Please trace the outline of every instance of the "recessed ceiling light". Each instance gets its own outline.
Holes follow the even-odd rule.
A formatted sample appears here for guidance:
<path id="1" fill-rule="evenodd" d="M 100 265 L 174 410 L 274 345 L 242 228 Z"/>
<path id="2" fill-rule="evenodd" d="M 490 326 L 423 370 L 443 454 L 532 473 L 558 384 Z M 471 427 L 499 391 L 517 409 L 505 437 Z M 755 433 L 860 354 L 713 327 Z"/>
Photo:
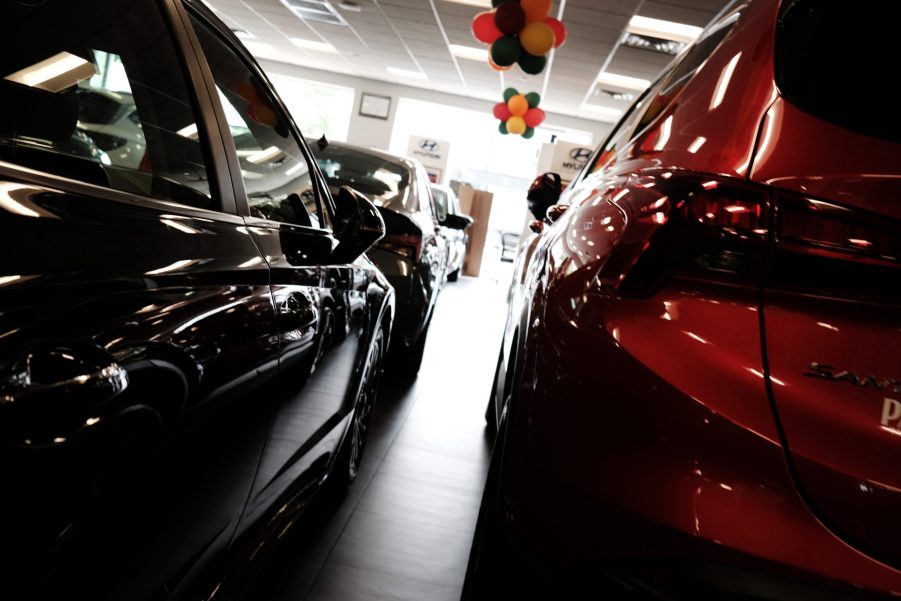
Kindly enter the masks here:
<path id="1" fill-rule="evenodd" d="M 603 84 L 626 89 L 637 90 L 644 90 L 652 83 L 648 80 L 632 77 L 607 72 L 603 72 L 598 75 L 596 82 Z"/>
<path id="2" fill-rule="evenodd" d="M 331 44 L 324 42 L 316 41 L 293 37 L 289 38 L 293 44 L 303 49 L 326 53 L 337 54 L 338 52 L 336 48 Z"/>
<path id="3" fill-rule="evenodd" d="M 347 23 L 341 15 L 331 4 L 328 0 L 279 0 L 301 20 L 310 20 L 338 25 L 347 26 Z"/>
<path id="4" fill-rule="evenodd" d="M 622 44 L 629 47 L 675 56 L 687 45 L 683 42 L 626 32 L 622 41 Z"/>
<path id="5" fill-rule="evenodd" d="M 491 9 L 492 5 L 490 0 L 445 0 L 447 1 L 459 4 L 487 8 Z"/>
<path id="6" fill-rule="evenodd" d="M 489 54 L 487 49 L 473 47 L 454 44 L 450 44 L 449 47 L 452 54 L 458 57 L 472 60 L 483 61 L 487 61 Z"/>
<path id="7" fill-rule="evenodd" d="M 386 70 L 390 73 L 399 77 L 403 77 L 412 79 L 427 80 L 428 76 L 424 73 L 420 71 L 415 71 L 409 70 L 393 67 L 387 67 Z"/>
<path id="8" fill-rule="evenodd" d="M 628 32 L 643 35 L 664 39 L 688 43 L 693 41 L 700 35 L 703 30 L 699 27 L 668 21 L 639 16 L 632 17 L 626 29 Z"/>

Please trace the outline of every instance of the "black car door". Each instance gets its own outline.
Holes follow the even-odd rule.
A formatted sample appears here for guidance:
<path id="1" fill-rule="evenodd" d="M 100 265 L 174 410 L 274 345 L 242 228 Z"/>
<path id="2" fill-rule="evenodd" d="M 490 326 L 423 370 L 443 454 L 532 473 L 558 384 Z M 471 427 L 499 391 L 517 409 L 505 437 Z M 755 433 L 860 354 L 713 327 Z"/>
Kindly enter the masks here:
<path id="1" fill-rule="evenodd" d="M 259 463 L 269 421 L 277 371 L 278 335 L 266 264 L 242 219 L 238 215 L 209 94 L 194 91 L 204 85 L 174 4 L 164 0 L 50 0 L 39 3 L 5 3 L 1 9 L 6 29 L 0 41 L 0 96 L 0 351 L 0 467 L 3 477 L 0 513 L 0 575 L 3 599 L 129 599 L 166 598 L 210 563 L 234 535 Z M 122 130 L 85 131 L 82 123 L 127 123 Z M 39 69 L 50 61 L 55 77 Z"/>
<path id="2" fill-rule="evenodd" d="M 346 419 L 355 399 L 364 349 L 362 344 L 368 328 L 366 292 L 371 271 L 352 265 L 333 265 L 329 262 L 335 239 L 331 234 L 328 191 L 319 172 L 287 112 L 278 101 L 264 75 L 243 50 L 225 40 L 223 33 L 197 10 L 190 16 L 210 70 L 213 93 L 221 101 L 222 135 L 233 145 L 234 181 L 239 211 L 244 213 L 247 228 L 271 270 L 271 285 L 280 331 L 279 385 L 274 419 L 245 522 L 250 523 L 287 496 L 312 492 L 325 475 L 345 429 Z"/>

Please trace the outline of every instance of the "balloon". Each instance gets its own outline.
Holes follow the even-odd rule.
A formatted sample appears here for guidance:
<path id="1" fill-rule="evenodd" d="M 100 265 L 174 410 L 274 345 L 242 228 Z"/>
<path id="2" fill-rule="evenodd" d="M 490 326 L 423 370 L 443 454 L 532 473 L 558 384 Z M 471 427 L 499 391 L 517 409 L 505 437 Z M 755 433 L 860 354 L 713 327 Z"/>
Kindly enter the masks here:
<path id="1" fill-rule="evenodd" d="M 502 121 L 500 123 L 498 128 L 500 133 L 506 135 L 509 133 L 506 122 Z"/>
<path id="2" fill-rule="evenodd" d="M 507 1 L 505 0 L 492 0 L 492 6 L 493 8 L 497 8 L 502 2 Z"/>
<path id="3" fill-rule="evenodd" d="M 526 131 L 522 134 L 522 138 L 529 139 L 533 137 L 535 133 L 535 129 L 531 127 L 527 127 Z"/>
<path id="4" fill-rule="evenodd" d="M 486 44 L 491 44 L 503 34 L 497 28 L 494 22 L 494 16 L 489 10 L 478 14 L 473 20 L 471 28 L 474 37 L 479 41 Z"/>
<path id="5" fill-rule="evenodd" d="M 529 109 L 527 101 L 524 96 L 520 94 L 512 97 L 506 104 L 512 115 L 523 117 Z"/>
<path id="6" fill-rule="evenodd" d="M 521 0 L 520 4 L 524 12 L 528 22 L 540 22 L 546 19 L 551 8 L 552 0 Z"/>
<path id="7" fill-rule="evenodd" d="M 523 134 L 527 128 L 525 123 L 522 117 L 516 116 L 512 116 L 506 123 L 506 128 L 510 134 L 519 135 Z"/>
<path id="8" fill-rule="evenodd" d="M 522 52 L 520 43 L 516 37 L 510 36 L 503 36 L 492 44 L 490 51 L 490 57 L 493 62 L 500 67 L 509 67 L 517 62 Z"/>
<path id="9" fill-rule="evenodd" d="M 544 120 L 546 115 L 542 109 L 536 108 L 532 108 L 527 111 L 523 117 L 525 122 L 528 127 L 533 128 L 539 126 Z"/>
<path id="10" fill-rule="evenodd" d="M 502 67 L 498 65 L 494 62 L 489 53 L 488 62 L 492 69 L 496 71 L 507 71 L 511 69 L 512 65 Z"/>
<path id="11" fill-rule="evenodd" d="M 519 94 L 518 90 L 512 87 L 508 87 L 508 88 L 504 90 L 503 94 L 504 102 L 508 102 L 512 97 Z"/>
<path id="12" fill-rule="evenodd" d="M 531 109 L 538 107 L 541 99 L 539 93 L 532 92 L 525 95 L 527 101 Z"/>
<path id="13" fill-rule="evenodd" d="M 505 121 L 511 117 L 512 115 L 506 103 L 502 102 L 494 106 L 493 113 L 494 117 L 502 121 Z"/>
<path id="14" fill-rule="evenodd" d="M 547 63 L 547 58 L 544 56 L 536 56 L 523 51 L 521 51 L 517 62 L 522 70 L 524 72 L 531 75 L 537 75 L 543 71 Z"/>
<path id="15" fill-rule="evenodd" d="M 498 29 L 505 34 L 510 35 L 516 35 L 522 30 L 526 23 L 525 13 L 517 1 L 511 1 L 502 2 L 496 9 L 494 15 L 494 22 Z"/>
<path id="16" fill-rule="evenodd" d="M 547 54 L 555 45 L 555 40 L 554 33 L 551 27 L 543 22 L 530 22 L 523 28 L 519 34 L 519 39 L 523 49 L 527 52 L 533 55 L 539 56 Z"/>
<path id="17" fill-rule="evenodd" d="M 560 21 L 549 16 L 544 22 L 553 30 L 555 37 L 555 48 L 562 46 L 567 38 L 567 31 L 565 25 Z"/>

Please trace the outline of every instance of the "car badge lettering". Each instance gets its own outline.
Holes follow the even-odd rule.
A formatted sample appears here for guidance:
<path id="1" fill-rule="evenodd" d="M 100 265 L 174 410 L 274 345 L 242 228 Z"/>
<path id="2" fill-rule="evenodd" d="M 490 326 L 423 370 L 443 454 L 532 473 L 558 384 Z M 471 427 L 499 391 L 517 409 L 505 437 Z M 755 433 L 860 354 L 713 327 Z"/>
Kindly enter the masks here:
<path id="1" fill-rule="evenodd" d="M 901 434 L 901 401 L 886 397 L 883 401 L 883 406 L 882 410 L 881 423 L 882 427 L 896 433 Z"/>
<path id="2" fill-rule="evenodd" d="M 881 378 L 874 375 L 861 376 L 852 371 L 846 370 L 840 370 L 830 365 L 813 362 L 808 366 L 808 370 L 804 372 L 804 376 L 837 382 L 843 381 L 862 388 L 871 388 L 881 391 L 888 391 L 894 393 L 901 393 L 901 380 L 894 378 Z"/>

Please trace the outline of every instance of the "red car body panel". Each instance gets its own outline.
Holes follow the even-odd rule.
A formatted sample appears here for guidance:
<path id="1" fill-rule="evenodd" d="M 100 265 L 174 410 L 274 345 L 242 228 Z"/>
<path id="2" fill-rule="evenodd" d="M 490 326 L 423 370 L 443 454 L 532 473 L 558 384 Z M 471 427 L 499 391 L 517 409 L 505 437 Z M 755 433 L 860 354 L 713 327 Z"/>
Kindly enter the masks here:
<path id="1" fill-rule="evenodd" d="M 794 202 L 833 202 L 831 210 L 888 222 L 901 216 L 901 145 L 857 134 L 809 116 L 780 96 L 775 79 L 775 44 L 778 1 L 759 1 L 741 9 L 741 17 L 707 61 L 640 135 L 564 194 L 570 209 L 541 235 L 516 286 L 498 378 L 498 407 L 514 396 L 508 419 L 510 457 L 501 485 L 506 517 L 516 540 L 544 565 L 571 571 L 576 567 L 714 562 L 801 581 L 855 596 L 901 595 L 901 519 L 901 477 L 892 460 L 901 444 L 901 329 L 898 299 L 831 291 L 829 286 L 800 290 L 772 275 L 784 251 L 850 261 L 899 275 L 897 255 L 873 257 L 787 245 L 782 213 L 784 193 Z M 665 224 L 682 204 L 666 195 L 667 182 L 687 177 L 709 181 L 711 191 L 732 183 L 760 200 L 759 230 L 727 232 L 758 249 L 759 262 L 747 278 L 676 272 L 640 294 L 626 294 L 619 288 L 658 239 L 635 234 Z M 747 211 L 746 205 L 718 205 L 726 211 Z"/>

